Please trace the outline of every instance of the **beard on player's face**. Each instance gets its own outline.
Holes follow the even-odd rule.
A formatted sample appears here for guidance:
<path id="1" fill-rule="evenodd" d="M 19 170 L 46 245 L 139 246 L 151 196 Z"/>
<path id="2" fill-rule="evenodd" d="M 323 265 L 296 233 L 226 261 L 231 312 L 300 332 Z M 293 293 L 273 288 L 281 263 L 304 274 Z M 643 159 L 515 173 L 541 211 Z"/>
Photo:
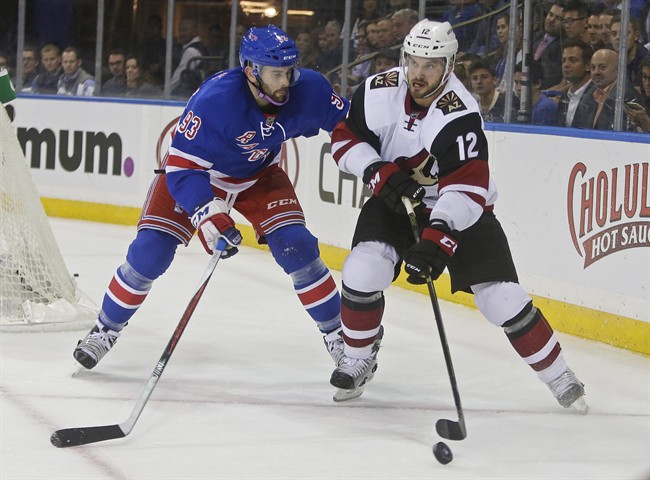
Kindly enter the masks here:
<path id="1" fill-rule="evenodd" d="M 406 60 L 408 86 L 411 96 L 416 99 L 427 97 L 439 88 L 445 69 L 445 60 L 441 58 L 425 58 L 409 55 Z"/>

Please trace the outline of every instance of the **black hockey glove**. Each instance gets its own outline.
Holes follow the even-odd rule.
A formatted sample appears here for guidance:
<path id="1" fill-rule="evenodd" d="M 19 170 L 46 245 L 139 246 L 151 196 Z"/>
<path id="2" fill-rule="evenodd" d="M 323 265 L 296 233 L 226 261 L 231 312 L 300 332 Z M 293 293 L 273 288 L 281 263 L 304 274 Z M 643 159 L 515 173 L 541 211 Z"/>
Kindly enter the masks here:
<path id="1" fill-rule="evenodd" d="M 457 246 L 457 241 L 450 234 L 450 229 L 446 223 L 439 221 L 435 221 L 429 226 L 424 228 L 420 241 L 408 250 L 404 257 L 405 266 L 405 270 L 409 276 L 406 281 L 413 284 L 422 284 L 426 282 L 426 278 L 429 277 L 433 280 L 437 279 L 444 270 L 451 256 L 455 253 Z"/>
<path id="2" fill-rule="evenodd" d="M 367 167 L 364 173 L 363 180 L 368 186 L 371 191 L 388 205 L 393 210 L 399 213 L 406 213 L 401 197 L 406 197 L 415 203 L 420 202 L 425 197 L 425 191 L 424 187 L 414 180 L 406 173 L 401 170 L 397 164 L 390 162 L 376 162 Z"/>

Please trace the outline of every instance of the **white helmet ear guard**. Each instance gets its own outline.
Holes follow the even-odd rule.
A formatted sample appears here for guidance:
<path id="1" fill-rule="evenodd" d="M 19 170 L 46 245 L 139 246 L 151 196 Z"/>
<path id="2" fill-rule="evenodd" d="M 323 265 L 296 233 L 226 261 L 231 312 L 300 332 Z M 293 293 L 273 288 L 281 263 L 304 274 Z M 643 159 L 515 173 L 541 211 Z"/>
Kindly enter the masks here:
<path id="1" fill-rule="evenodd" d="M 458 42 L 451 26 L 448 22 L 437 22 L 425 19 L 417 23 L 411 30 L 404 40 L 400 62 L 406 75 L 405 67 L 409 55 L 424 58 L 443 58 L 446 60 L 445 65 L 445 72 L 441 80 L 440 85 L 444 84 L 449 78 L 453 70 L 453 66 L 458 48 Z"/>

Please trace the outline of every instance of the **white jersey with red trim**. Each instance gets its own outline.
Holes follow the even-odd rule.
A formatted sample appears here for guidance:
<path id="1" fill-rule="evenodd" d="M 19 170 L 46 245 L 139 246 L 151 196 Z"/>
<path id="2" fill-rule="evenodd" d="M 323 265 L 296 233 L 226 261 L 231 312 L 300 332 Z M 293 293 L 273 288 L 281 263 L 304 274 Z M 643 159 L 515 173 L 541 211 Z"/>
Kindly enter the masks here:
<path id="1" fill-rule="evenodd" d="M 347 118 L 338 124 L 332 135 L 332 153 L 340 169 L 362 178 L 367 167 L 378 161 L 394 162 L 426 188 L 425 202 L 432 208 L 431 218 L 445 220 L 452 229 L 463 230 L 472 225 L 485 210 L 491 210 L 497 195 L 496 187 L 490 176 L 488 165 L 488 147 L 482 120 L 477 102 L 458 79 L 452 75 L 441 93 L 430 107 L 425 109 L 416 105 L 409 92 L 402 69 L 398 67 L 368 78 L 355 92 Z"/>

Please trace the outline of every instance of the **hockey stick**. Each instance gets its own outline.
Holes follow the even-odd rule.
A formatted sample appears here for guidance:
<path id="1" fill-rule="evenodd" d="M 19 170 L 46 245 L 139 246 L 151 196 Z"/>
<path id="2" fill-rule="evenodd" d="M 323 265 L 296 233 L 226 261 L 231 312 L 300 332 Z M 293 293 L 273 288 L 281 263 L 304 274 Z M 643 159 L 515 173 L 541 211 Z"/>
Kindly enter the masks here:
<path id="1" fill-rule="evenodd" d="M 157 384 L 191 317 L 206 288 L 220 258 L 227 245 L 225 239 L 219 238 L 215 250 L 203 274 L 199 287 L 191 299 L 183 314 L 166 347 L 128 419 L 118 424 L 87 427 L 68 428 L 55 431 L 50 438 L 52 445 L 61 448 L 81 445 L 125 437 L 132 431 L 148 400 Z"/>
<path id="2" fill-rule="evenodd" d="M 426 281 L 432 305 L 444 356 L 458 417 L 458 421 L 443 419 L 439 419 L 436 423 L 436 431 L 442 437 L 449 440 L 463 440 L 467 435 L 466 426 L 459 392 L 443 322 L 435 289 L 431 278 L 427 276 Z M 419 229 L 416 216 L 410 199 L 403 197 L 402 200 L 406 209 L 416 242 L 420 241 Z"/>

